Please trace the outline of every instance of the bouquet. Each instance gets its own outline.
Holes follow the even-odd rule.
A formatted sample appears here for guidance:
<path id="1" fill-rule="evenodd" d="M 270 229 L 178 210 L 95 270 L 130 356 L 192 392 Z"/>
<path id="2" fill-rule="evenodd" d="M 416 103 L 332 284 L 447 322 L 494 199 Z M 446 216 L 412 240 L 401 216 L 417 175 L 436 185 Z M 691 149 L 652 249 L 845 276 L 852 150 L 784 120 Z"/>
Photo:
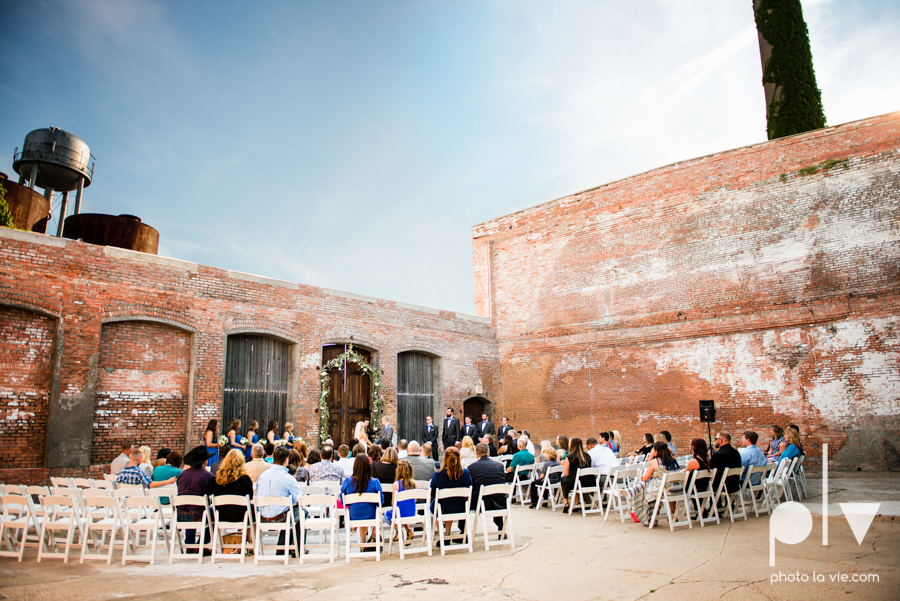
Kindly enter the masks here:
<path id="1" fill-rule="evenodd" d="M 288 440 L 284 439 L 280 439 L 278 442 L 279 446 L 280 446 L 284 447 L 289 445 L 289 444 Z"/>
<path id="2" fill-rule="evenodd" d="M 227 436 L 221 435 L 223 436 L 219 436 L 217 440 L 218 446 L 225 446 L 228 444 L 229 440 Z"/>
<path id="3" fill-rule="evenodd" d="M 246 437 L 242 437 L 240 440 L 240 444 L 243 445 L 247 445 L 248 441 L 249 442 L 247 438 Z"/>

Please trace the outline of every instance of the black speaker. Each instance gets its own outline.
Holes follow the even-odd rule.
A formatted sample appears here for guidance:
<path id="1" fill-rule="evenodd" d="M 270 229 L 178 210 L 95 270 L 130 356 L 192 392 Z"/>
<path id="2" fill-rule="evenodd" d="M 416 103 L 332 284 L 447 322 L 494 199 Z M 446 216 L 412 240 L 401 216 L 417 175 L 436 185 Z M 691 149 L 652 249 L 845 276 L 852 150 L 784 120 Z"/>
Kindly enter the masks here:
<path id="1" fill-rule="evenodd" d="M 701 423 L 714 423 L 716 420 L 716 412 L 713 400 L 699 400 L 700 419 Z"/>

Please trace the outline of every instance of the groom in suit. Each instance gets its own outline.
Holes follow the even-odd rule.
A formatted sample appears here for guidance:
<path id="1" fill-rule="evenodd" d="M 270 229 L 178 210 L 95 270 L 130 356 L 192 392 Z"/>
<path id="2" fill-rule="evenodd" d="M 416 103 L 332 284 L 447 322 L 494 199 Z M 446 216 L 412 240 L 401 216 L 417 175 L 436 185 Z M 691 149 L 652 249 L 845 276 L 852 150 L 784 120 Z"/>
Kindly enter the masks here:
<path id="1" fill-rule="evenodd" d="M 432 450 L 431 455 L 434 461 L 438 461 L 438 429 L 433 423 L 433 418 L 430 416 L 426 416 L 426 426 L 424 427 L 422 436 L 423 440 L 423 445 L 430 441 Z"/>
<path id="2" fill-rule="evenodd" d="M 443 428 L 442 441 L 445 449 L 451 447 L 455 446 L 460 442 L 461 438 L 460 432 L 461 432 L 459 420 L 453 415 L 454 412 L 452 408 L 447 408 Z"/>
<path id="3" fill-rule="evenodd" d="M 501 421 L 501 425 L 499 429 L 499 439 L 501 442 L 508 432 L 513 430 L 512 426 L 509 425 L 508 418 L 504 416 Z"/>
<path id="4" fill-rule="evenodd" d="M 479 438 L 483 438 L 483 437 L 488 434 L 495 435 L 495 427 L 492 421 L 489 420 L 487 414 L 483 412 L 482 417 L 482 421 L 478 425 Z"/>
<path id="5" fill-rule="evenodd" d="M 470 422 L 472 422 L 471 417 L 467 416 L 463 419 L 465 419 L 465 424 L 462 430 L 462 437 L 469 436 L 474 441 L 478 441 L 477 427 Z"/>

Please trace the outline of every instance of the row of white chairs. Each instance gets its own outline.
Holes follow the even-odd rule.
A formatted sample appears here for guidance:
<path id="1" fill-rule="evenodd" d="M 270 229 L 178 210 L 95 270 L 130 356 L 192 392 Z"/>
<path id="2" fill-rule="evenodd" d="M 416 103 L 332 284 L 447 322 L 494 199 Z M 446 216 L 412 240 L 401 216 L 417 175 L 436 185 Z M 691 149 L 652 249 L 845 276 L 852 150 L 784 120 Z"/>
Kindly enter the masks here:
<path id="1" fill-rule="evenodd" d="M 7 486 L 0 493 L 0 556 L 10 556 L 22 561 L 26 547 L 38 546 L 38 562 L 47 557 L 62 557 L 66 563 L 77 534 L 81 545 L 81 560 L 104 559 L 111 563 L 115 547 L 121 548 L 123 565 L 129 560 L 154 562 L 159 544 L 168 550 L 169 562 L 176 558 L 195 557 L 201 562 L 207 549 L 214 564 L 217 559 L 239 559 L 242 564 L 247 550 L 248 533 L 253 532 L 254 563 L 274 558 L 287 563 L 290 551 L 295 551 L 302 564 L 309 548 L 328 548 L 328 553 L 314 555 L 333 561 L 338 555 L 338 525 L 340 516 L 345 522 L 345 558 L 375 556 L 379 561 L 383 550 L 382 526 L 387 525 L 389 541 L 387 555 L 392 552 L 394 533 L 398 535 L 401 560 L 409 553 L 426 552 L 431 556 L 435 527 L 446 521 L 463 521 L 462 544 L 453 544 L 445 537 L 443 528 L 438 528 L 438 541 L 442 554 L 461 547 L 472 552 L 479 518 L 483 524 L 485 548 L 508 543 L 514 548 L 514 539 L 509 519 L 512 485 L 482 487 L 474 515 L 469 513 L 471 488 L 437 490 L 437 499 L 465 498 L 465 513 L 444 515 L 438 502 L 435 514 L 431 512 L 429 483 L 423 482 L 419 488 L 399 492 L 395 496 L 392 520 L 383 524 L 388 508 L 382 508 L 380 494 L 343 495 L 343 511 L 338 510 L 338 497 L 330 493 L 335 483 L 317 483 L 324 486 L 306 486 L 300 501 L 300 527 L 303 532 L 319 531 L 323 544 L 308 545 L 305 536 L 292 544 L 286 535 L 281 556 L 265 554 L 264 535 L 293 532 L 295 525 L 289 499 L 277 497 L 250 498 L 230 495 L 206 496 L 178 495 L 175 487 L 106 489 L 55 487 Z M 370 521 L 350 520 L 349 507 L 358 502 L 372 503 L 377 507 L 376 518 Z M 219 510 L 227 505 L 245 507 L 243 522 L 232 523 L 219 520 Z M 200 522 L 178 520 L 177 508 L 184 505 L 202 507 Z M 269 522 L 261 518 L 260 508 L 267 506 L 284 507 L 285 522 Z M 375 527 L 375 542 L 352 543 L 352 530 L 359 527 Z M 483 498 L 497 494 L 507 496 L 506 508 L 499 510 L 486 510 Z M 183 543 L 181 535 L 188 530 L 196 530 L 201 538 L 209 527 L 212 533 L 210 542 Z M 421 546 L 413 550 L 407 545 L 404 526 L 419 529 Z M 401 517 L 396 504 L 413 499 L 417 506 L 416 515 Z M 498 532 L 489 532 L 488 520 L 496 515 L 504 515 L 504 527 Z M 240 534 L 240 543 L 227 543 L 224 537 L 228 534 Z M 140 553 L 140 549 L 149 549 L 149 555 Z"/>

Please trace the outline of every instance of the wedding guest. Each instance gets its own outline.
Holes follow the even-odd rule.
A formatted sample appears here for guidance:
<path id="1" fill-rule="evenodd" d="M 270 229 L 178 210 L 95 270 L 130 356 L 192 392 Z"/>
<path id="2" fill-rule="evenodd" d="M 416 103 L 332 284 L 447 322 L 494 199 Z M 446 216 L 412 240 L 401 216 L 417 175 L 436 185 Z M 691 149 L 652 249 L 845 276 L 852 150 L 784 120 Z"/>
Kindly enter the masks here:
<path id="1" fill-rule="evenodd" d="M 563 461 L 568 451 L 569 447 L 569 440 L 567 436 L 562 434 L 557 436 L 556 442 L 557 460 L 561 462 Z"/>
<path id="2" fill-rule="evenodd" d="M 257 481 L 260 475 L 271 467 L 269 463 L 265 461 L 265 452 L 262 446 L 257 443 L 252 446 L 251 451 L 253 459 L 245 465 L 245 470 L 253 482 Z"/>
<path id="3" fill-rule="evenodd" d="M 471 459 L 475 459 L 475 446 L 471 437 L 469 436 L 463 436 L 462 443 L 460 449 L 460 456 L 461 460 Z"/>
<path id="4" fill-rule="evenodd" d="M 254 494 L 252 481 L 245 468 L 244 456 L 239 450 L 233 449 L 226 454 L 216 475 L 213 490 L 213 495 L 234 495 L 246 497 L 251 501 Z M 241 522 L 247 509 L 243 507 L 227 505 L 222 507 L 218 510 L 220 519 L 225 522 Z"/>
<path id="5" fill-rule="evenodd" d="M 133 445 L 129 442 L 122 442 L 120 446 L 121 453 L 110 463 L 110 473 L 113 475 L 118 475 L 123 469 L 129 465 L 130 458 L 130 454 L 133 449 Z"/>
<path id="6" fill-rule="evenodd" d="M 346 502 L 346 495 L 366 493 L 378 493 L 382 503 L 355 503 L 349 506 L 350 520 L 372 520 L 378 516 L 378 508 L 383 505 L 383 496 L 380 482 L 372 476 L 372 468 L 367 454 L 363 453 L 356 456 L 353 465 L 352 475 L 343 482 L 340 490 L 343 502 Z M 357 527 L 360 543 L 369 542 L 368 527 Z M 372 535 L 374 538 L 374 526 Z"/>
<path id="7" fill-rule="evenodd" d="M 153 467 L 152 465 L 153 461 L 151 454 L 151 450 L 149 446 L 140 446 L 139 449 L 141 453 L 142 459 L 139 467 L 145 472 L 148 477 L 152 477 Z"/>
<path id="8" fill-rule="evenodd" d="M 454 447 L 445 448 L 443 463 L 440 470 L 436 471 L 431 480 L 432 510 L 436 513 L 434 505 L 437 490 L 447 488 L 467 488 L 472 486 L 471 475 L 467 469 L 462 468 L 458 449 Z M 453 498 L 440 500 L 440 507 L 443 513 L 448 514 L 463 513 L 465 509 L 465 500 L 460 498 Z M 452 520 L 444 520 L 445 535 L 449 536 L 452 525 Z"/>
<path id="9" fill-rule="evenodd" d="M 403 460 L 398 463 L 396 471 L 396 478 L 391 487 L 392 492 L 391 495 L 392 499 L 396 498 L 398 492 L 415 489 L 416 485 L 413 475 L 413 470 L 412 466 L 408 460 Z M 415 499 L 409 499 L 393 504 L 392 508 L 387 510 L 386 515 L 387 522 L 391 522 L 395 511 L 399 513 L 399 517 L 411 517 L 415 515 L 416 511 Z M 404 524 L 407 541 L 413 538 L 413 531 L 408 525 Z M 399 531 L 395 536 L 394 540 L 397 540 L 399 536 Z"/>
<path id="10" fill-rule="evenodd" d="M 399 462 L 396 449 L 390 447 L 381 454 L 380 460 L 372 464 L 372 468 L 373 477 L 379 480 L 383 491 L 391 491 L 389 492 L 383 492 L 384 501 L 384 505 L 388 506 L 392 505 L 392 490 L 396 477 L 397 467 Z"/>
<path id="11" fill-rule="evenodd" d="M 651 503 L 655 502 L 660 485 L 665 474 L 679 470 L 678 465 L 666 442 L 660 441 L 654 443 L 653 449 L 650 454 L 645 471 L 634 486 L 625 489 L 625 494 L 631 501 L 633 510 L 631 515 L 634 522 L 649 526 L 652 512 Z M 672 483 L 666 485 L 667 490 L 671 490 Z"/>
<path id="12" fill-rule="evenodd" d="M 333 461 L 334 453 L 333 447 L 327 445 L 322 448 L 321 455 L 321 460 L 315 463 L 310 462 L 309 472 L 310 482 L 328 481 L 342 483 L 345 477 L 343 468 Z M 312 452 L 309 457 L 312 458 Z"/>
<path id="13" fill-rule="evenodd" d="M 565 499 L 564 511 L 569 511 L 569 494 L 574 490 L 577 475 L 579 469 L 591 467 L 592 461 L 590 457 L 584 451 L 581 439 L 577 437 L 573 437 L 570 441 L 569 449 L 562 463 L 564 468 L 563 475 L 560 481 L 564 499 Z M 584 480 L 582 484 L 588 484 Z M 578 500 L 574 499 L 577 504 Z"/>
<path id="14" fill-rule="evenodd" d="M 538 503 L 544 499 L 538 499 L 542 481 L 546 476 L 547 471 L 552 467 L 559 466 L 556 452 L 552 447 L 553 446 L 542 449 L 541 454 L 543 461 L 536 470 L 535 479 L 531 486 L 530 494 L 531 496 L 531 509 L 536 508 Z M 561 475 L 553 472 L 550 476 L 549 484 L 555 484 L 559 482 Z M 549 490 L 547 494 L 552 494 Z"/>

